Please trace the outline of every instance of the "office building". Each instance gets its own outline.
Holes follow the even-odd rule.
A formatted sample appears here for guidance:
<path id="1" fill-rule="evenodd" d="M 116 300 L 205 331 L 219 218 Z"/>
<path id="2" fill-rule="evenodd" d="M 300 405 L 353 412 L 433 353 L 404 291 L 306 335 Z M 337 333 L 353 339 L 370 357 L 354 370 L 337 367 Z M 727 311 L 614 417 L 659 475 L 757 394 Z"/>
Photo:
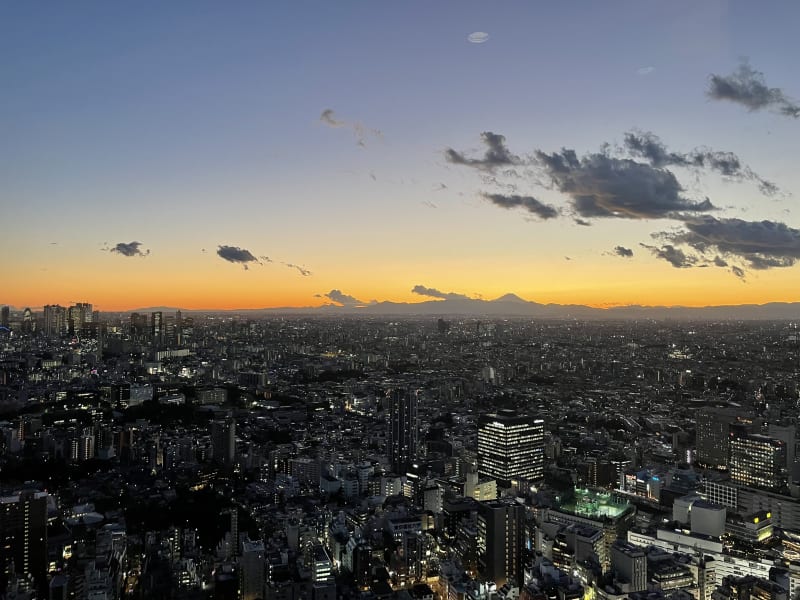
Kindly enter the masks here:
<path id="1" fill-rule="evenodd" d="M 521 416 L 511 410 L 501 410 L 496 413 L 488 414 L 481 417 L 478 424 L 478 473 L 496 479 L 500 485 L 509 486 L 516 481 L 534 481 L 542 479 L 544 475 L 544 420 Z"/>
<path id="2" fill-rule="evenodd" d="M 252 541 L 245 535 L 242 541 L 242 549 L 239 561 L 239 592 L 241 600 L 253 600 L 263 597 L 266 574 L 265 549 L 263 541 L 259 540 Z"/>
<path id="3" fill-rule="evenodd" d="M 390 467 L 394 473 L 403 474 L 408 471 L 416 458 L 418 438 L 418 427 L 417 420 L 418 400 L 416 392 L 409 390 L 393 390 L 389 397 L 389 421 L 388 450 Z"/>
<path id="4" fill-rule="evenodd" d="M 758 434 L 754 434 L 732 431 L 730 435 L 730 453 L 729 466 L 732 483 L 772 491 L 780 491 L 786 488 L 788 481 L 786 467 L 787 461 L 786 456 L 787 450 L 785 441 Z"/>

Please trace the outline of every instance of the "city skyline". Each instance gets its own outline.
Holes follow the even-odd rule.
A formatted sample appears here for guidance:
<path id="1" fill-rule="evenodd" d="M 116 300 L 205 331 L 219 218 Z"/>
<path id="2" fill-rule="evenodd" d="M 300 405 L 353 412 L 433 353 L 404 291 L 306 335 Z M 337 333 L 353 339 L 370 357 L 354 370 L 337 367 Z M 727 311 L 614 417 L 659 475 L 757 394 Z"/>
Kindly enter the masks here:
<path id="1" fill-rule="evenodd" d="M 6 92 L 0 103 L 0 175 L 4 182 L 3 283 L 0 303 L 19 308 L 89 301 L 102 312 L 166 305 L 188 309 L 234 309 L 406 303 L 465 298 L 492 300 L 510 292 L 532 302 L 594 306 L 708 306 L 800 301 L 800 224 L 793 209 L 800 180 L 794 168 L 800 101 L 792 60 L 800 48 L 792 30 L 800 7 L 779 1 L 767 9 L 741 2 L 553 6 L 513 2 L 500 7 L 483 3 L 378 5 L 309 3 L 302 6 L 183 4 L 131 8 L 88 2 L 76 7 L 9 5 L 2 8 L 0 65 Z"/>

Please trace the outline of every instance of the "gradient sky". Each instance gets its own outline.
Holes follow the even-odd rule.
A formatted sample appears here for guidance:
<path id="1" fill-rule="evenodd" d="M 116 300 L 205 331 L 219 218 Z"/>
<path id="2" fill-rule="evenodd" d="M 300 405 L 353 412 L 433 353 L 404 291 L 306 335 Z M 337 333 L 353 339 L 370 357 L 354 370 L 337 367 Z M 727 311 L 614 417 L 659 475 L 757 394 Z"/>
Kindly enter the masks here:
<path id="1" fill-rule="evenodd" d="M 780 109 L 797 107 L 800 3 L 731 1 L 508 2 L 201 2 L 8 2 L 0 5 L 0 203 L 3 217 L 0 301 L 18 307 L 87 301 L 104 311 L 165 304 L 190 308 L 239 308 L 322 305 L 332 289 L 360 300 L 422 301 L 414 285 L 490 299 L 510 291 L 533 301 L 592 304 L 702 305 L 800 301 L 800 218 L 795 208 L 800 192 L 800 118 Z M 578 158 L 641 162 L 644 176 L 674 174 L 682 198 L 698 203 L 708 198 L 715 208 L 689 217 L 685 210 L 629 217 L 576 214 L 575 197 L 534 154 L 558 152 L 574 148 Z M 652 132 L 671 153 L 732 152 L 748 170 L 727 178 L 711 168 L 648 164 L 623 149 L 626 132 Z M 709 95 L 711 76 L 731 77 L 745 63 L 769 87 L 771 103 L 758 105 Z M 486 166 L 482 132 L 500 134 L 519 164 Z M 483 194 L 531 197 L 557 211 L 558 217 L 544 219 L 522 207 L 503 208 Z M 687 226 L 703 216 L 723 231 L 711 241 L 686 235 Z M 246 251 L 261 263 L 224 260 L 217 252 L 228 246 Z M 573 175 L 594 191 L 605 184 L 582 166 Z M 484 44 L 467 41 L 471 32 L 489 33 Z M 458 164 L 445 156 L 448 149 L 474 163 Z M 133 257 L 112 250 L 137 241 Z M 778 192 L 762 194 L 760 180 L 774 183 Z M 617 245 L 633 252 L 621 257 Z"/>

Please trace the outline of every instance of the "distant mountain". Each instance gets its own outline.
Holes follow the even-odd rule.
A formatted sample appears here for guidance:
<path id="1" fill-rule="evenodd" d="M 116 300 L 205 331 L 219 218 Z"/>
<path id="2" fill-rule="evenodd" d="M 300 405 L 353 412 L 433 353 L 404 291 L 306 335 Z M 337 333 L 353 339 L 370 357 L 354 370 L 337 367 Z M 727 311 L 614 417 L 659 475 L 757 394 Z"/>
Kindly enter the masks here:
<path id="1" fill-rule="evenodd" d="M 454 298 L 413 303 L 385 301 L 359 307 L 341 306 L 330 304 L 314 307 L 293 307 L 225 310 L 194 310 L 171 307 L 140 308 L 126 312 L 175 312 L 180 309 L 183 313 L 234 313 L 266 316 L 275 314 L 365 316 L 453 316 L 520 317 L 550 319 L 613 320 L 657 319 L 686 320 L 800 320 L 800 302 L 714 306 L 702 307 L 629 305 L 607 308 L 598 308 L 582 305 L 545 304 L 525 300 L 510 292 L 493 300 Z"/>

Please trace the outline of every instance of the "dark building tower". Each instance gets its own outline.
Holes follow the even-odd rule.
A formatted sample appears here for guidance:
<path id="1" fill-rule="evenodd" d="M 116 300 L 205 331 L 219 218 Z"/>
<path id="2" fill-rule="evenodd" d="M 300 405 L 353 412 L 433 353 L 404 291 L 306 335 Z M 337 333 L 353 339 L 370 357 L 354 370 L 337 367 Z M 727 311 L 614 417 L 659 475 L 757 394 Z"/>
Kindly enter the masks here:
<path id="1" fill-rule="evenodd" d="M 0 310 L 0 326 L 8 328 L 10 324 L 10 306 L 3 306 Z"/>
<path id="2" fill-rule="evenodd" d="M 40 591 L 45 590 L 47 585 L 46 572 L 48 564 L 47 545 L 47 493 L 28 490 L 16 493 L 10 496 L 0 497 L 0 566 L 2 570 L 2 580 L 0 584 L 0 592 L 4 593 L 9 576 L 12 572 L 18 577 L 32 576 Z"/>
<path id="3" fill-rule="evenodd" d="M 479 571 L 484 578 L 495 582 L 498 588 L 502 586 L 510 579 L 514 579 L 518 586 L 523 582 L 523 552 L 525 540 L 525 507 L 512 499 L 506 498 L 478 503 L 477 520 L 477 546 Z"/>
<path id="4" fill-rule="evenodd" d="M 496 413 L 484 415 L 478 421 L 478 470 L 480 474 L 496 479 L 502 486 L 509 486 L 515 481 L 536 481 L 544 477 L 544 420 L 518 415 L 515 411 L 501 410 Z"/>
<path id="5" fill-rule="evenodd" d="M 389 460 L 392 471 L 399 474 L 406 473 L 409 469 L 416 457 L 418 434 L 417 416 L 418 400 L 416 392 L 408 390 L 393 390 L 390 395 L 388 448 Z"/>
<path id="6" fill-rule="evenodd" d="M 212 439 L 213 453 L 213 460 L 227 469 L 232 469 L 234 465 L 236 446 L 235 442 L 236 432 L 236 422 L 231 416 L 224 419 L 213 421 L 211 435 Z"/>
<path id="7" fill-rule="evenodd" d="M 704 466 L 711 468 L 724 469 L 728 466 L 729 444 L 729 438 L 732 425 L 745 426 L 750 422 L 743 417 L 739 411 L 723 408 L 708 407 L 698 410 L 696 417 L 696 440 L 697 462 Z"/>

